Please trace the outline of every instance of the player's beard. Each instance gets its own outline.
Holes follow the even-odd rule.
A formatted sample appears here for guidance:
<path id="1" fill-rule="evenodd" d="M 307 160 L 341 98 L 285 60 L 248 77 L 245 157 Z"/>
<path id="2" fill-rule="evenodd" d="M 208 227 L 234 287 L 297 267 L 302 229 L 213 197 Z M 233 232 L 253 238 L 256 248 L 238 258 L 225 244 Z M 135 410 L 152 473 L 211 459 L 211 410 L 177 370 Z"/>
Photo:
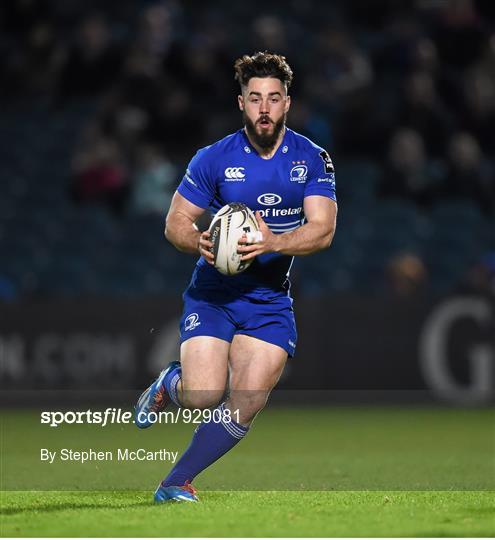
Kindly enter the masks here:
<path id="1" fill-rule="evenodd" d="M 246 130 L 251 140 L 257 145 L 264 150 L 271 150 L 275 145 L 281 132 L 284 127 L 286 119 L 286 115 L 284 114 L 279 121 L 274 123 L 266 116 L 258 118 L 255 124 L 248 117 L 243 110 L 243 119 Z M 264 118 L 267 119 L 273 124 L 273 130 L 271 133 L 267 131 L 259 133 L 256 128 L 256 123 Z"/>

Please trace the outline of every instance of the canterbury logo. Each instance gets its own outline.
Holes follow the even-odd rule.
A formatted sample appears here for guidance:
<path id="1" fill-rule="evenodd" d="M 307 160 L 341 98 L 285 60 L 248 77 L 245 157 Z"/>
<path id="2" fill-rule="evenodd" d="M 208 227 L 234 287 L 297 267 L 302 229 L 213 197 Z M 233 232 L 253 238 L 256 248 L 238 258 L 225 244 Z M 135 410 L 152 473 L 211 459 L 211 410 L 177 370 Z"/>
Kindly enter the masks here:
<path id="1" fill-rule="evenodd" d="M 243 167 L 230 167 L 225 169 L 225 178 L 230 179 L 241 179 L 245 178 L 245 173 L 244 175 L 245 168 Z"/>

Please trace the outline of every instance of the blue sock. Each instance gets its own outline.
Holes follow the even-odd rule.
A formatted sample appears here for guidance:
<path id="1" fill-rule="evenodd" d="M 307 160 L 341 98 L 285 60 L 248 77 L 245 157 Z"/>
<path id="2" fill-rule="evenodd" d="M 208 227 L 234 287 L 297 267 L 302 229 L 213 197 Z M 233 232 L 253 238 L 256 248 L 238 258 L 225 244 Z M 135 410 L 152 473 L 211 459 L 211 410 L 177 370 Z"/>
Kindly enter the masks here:
<path id="1" fill-rule="evenodd" d="M 225 410 L 223 403 L 213 411 L 217 422 L 211 421 L 199 425 L 188 448 L 166 478 L 162 482 L 162 486 L 181 486 L 188 482 L 192 482 L 195 477 L 236 445 L 247 433 L 249 429 L 232 420 L 224 420 Z M 222 419 L 219 423 L 218 418 Z"/>
<path id="2" fill-rule="evenodd" d="M 163 382 L 163 385 L 174 404 L 180 407 L 181 405 L 178 398 L 177 387 L 181 379 L 182 370 L 179 362 L 173 362 L 177 364 L 177 365 L 167 373 Z"/>

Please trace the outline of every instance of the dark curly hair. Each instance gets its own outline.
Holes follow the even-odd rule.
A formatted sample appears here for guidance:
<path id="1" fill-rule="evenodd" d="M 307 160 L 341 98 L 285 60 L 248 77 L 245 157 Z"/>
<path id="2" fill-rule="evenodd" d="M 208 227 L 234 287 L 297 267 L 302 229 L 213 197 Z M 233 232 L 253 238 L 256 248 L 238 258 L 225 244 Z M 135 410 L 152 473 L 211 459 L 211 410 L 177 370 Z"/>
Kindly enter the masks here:
<path id="1" fill-rule="evenodd" d="M 289 89 L 293 77 L 293 73 L 284 56 L 270 53 L 266 51 L 256 53 L 251 56 L 245 55 L 241 58 L 237 59 L 234 64 L 235 74 L 235 79 L 240 83 L 241 87 L 247 86 L 250 79 L 254 77 L 261 77 L 259 78 L 272 77 L 278 79 Z"/>

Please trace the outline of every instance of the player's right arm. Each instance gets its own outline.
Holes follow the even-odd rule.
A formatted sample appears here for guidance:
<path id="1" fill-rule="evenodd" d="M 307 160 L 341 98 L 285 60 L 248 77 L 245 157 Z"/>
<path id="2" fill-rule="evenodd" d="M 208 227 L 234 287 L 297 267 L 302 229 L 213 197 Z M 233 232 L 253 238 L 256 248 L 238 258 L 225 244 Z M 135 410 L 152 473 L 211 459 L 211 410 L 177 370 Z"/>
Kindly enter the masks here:
<path id="1" fill-rule="evenodd" d="M 189 164 L 182 180 L 175 193 L 166 219 L 165 236 L 179 251 L 190 253 L 200 253 L 209 263 L 213 264 L 213 256 L 210 250 L 212 244 L 209 240 L 209 231 L 200 233 L 195 223 L 214 199 L 216 190 L 215 176 L 212 172 L 212 160 L 209 150 L 209 146 L 198 151 Z"/>
<path id="2" fill-rule="evenodd" d="M 195 254 L 199 252 L 209 263 L 213 264 L 213 256 L 210 250 L 213 244 L 209 241 L 209 232 L 207 231 L 200 233 L 195 223 L 204 212 L 206 210 L 198 206 L 189 201 L 177 191 L 174 195 L 166 218 L 165 231 L 165 236 L 179 251 L 189 253 Z"/>

